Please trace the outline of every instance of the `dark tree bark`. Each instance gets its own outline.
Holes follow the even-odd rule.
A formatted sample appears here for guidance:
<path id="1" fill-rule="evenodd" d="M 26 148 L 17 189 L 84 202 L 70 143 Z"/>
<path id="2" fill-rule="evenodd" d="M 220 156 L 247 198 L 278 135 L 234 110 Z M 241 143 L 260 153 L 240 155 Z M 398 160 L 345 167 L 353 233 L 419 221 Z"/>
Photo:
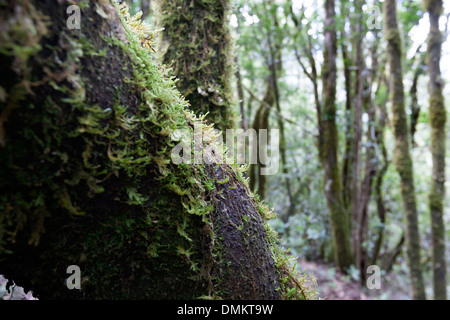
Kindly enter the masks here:
<path id="1" fill-rule="evenodd" d="M 272 30 L 267 30 L 267 37 L 269 53 L 268 62 L 273 88 L 275 106 L 278 113 L 281 115 L 280 96 L 278 83 L 282 70 L 282 65 L 281 44 L 272 34 Z M 277 117 L 278 128 L 280 133 L 279 136 L 280 141 L 279 144 L 281 159 L 282 172 L 284 176 L 286 190 L 288 195 L 289 203 L 291 207 L 294 205 L 294 200 L 292 195 L 291 186 L 287 165 L 287 143 L 285 134 L 284 123 L 281 117 Z M 275 30 L 279 29 L 279 25 L 277 17 L 273 10 L 270 10 L 270 15 L 265 5 L 264 10 L 267 16 L 270 16 Z M 273 0 L 268 3 L 273 5 Z"/>
<path id="2" fill-rule="evenodd" d="M 265 57 L 266 64 L 269 74 L 266 78 L 266 87 L 263 99 L 260 101 L 260 105 L 255 115 L 252 128 L 259 135 L 259 130 L 264 129 L 268 130 L 270 127 L 270 111 L 275 111 L 277 114 L 277 121 L 280 131 L 280 143 L 281 163 L 284 171 L 286 158 L 284 132 L 284 125 L 281 116 L 281 112 L 279 104 L 278 85 L 278 78 L 282 71 L 282 64 L 281 49 L 279 44 L 273 43 L 272 38 L 272 30 L 268 29 L 266 32 L 267 48 L 267 52 L 261 52 Z M 256 164 L 251 164 L 249 168 L 250 188 L 264 200 L 266 192 L 266 176 L 260 173 L 262 166 L 259 162 Z M 277 20 L 274 15 L 272 20 L 275 27 L 279 26 Z M 264 14 L 269 17 L 269 13 L 264 3 Z M 261 154 L 266 154 L 267 149 Z M 272 1 L 267 4 L 270 5 Z"/>
<path id="3" fill-rule="evenodd" d="M 284 284 L 279 278 L 289 276 L 288 265 L 282 261 L 283 250 L 277 246 L 276 236 L 265 221 L 269 217 L 267 208 L 255 200 L 243 181 L 242 174 L 226 165 L 202 165 L 174 164 L 169 155 L 174 142 L 170 133 L 176 129 L 191 131 L 198 121 L 188 108 L 188 104 L 174 87 L 174 81 L 166 67 L 155 65 L 149 51 L 141 47 L 141 41 L 119 17 L 109 1 L 70 1 L 82 7 L 81 30 L 69 30 L 66 25 L 68 2 L 22 1 L 7 1 L 0 14 L 2 25 L 0 43 L 1 86 L 7 94 L 0 104 L 2 142 L 0 156 L 0 270 L 10 279 L 35 292 L 40 298 L 135 299 L 191 299 L 199 297 L 238 299 L 282 299 L 291 287 L 299 298 L 307 297 L 307 292 L 293 276 Z M 82 290 L 68 290 L 64 283 L 68 265 L 77 265 L 81 268 Z"/>

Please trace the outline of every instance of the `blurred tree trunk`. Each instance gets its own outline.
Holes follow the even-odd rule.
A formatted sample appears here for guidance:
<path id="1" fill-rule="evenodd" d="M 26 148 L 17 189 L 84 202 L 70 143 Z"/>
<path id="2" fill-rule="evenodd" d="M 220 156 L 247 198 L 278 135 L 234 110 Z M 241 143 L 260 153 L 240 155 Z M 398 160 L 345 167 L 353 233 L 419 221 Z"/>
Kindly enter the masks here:
<path id="1" fill-rule="evenodd" d="M 270 111 L 269 107 L 273 107 L 274 99 L 273 80 L 271 79 L 272 75 L 267 76 L 267 83 L 264 97 L 260 103 L 260 105 L 257 110 L 253 122 L 252 127 L 256 132 L 257 136 L 260 131 L 262 129 L 269 130 L 269 121 Z M 261 163 L 257 162 L 259 163 L 254 164 L 250 164 L 249 169 L 250 189 L 260 196 L 263 200 L 266 192 L 266 176 L 261 174 Z M 262 145 L 258 148 L 264 148 L 261 154 L 266 154 L 266 146 Z"/>
<path id="2" fill-rule="evenodd" d="M 390 69 L 390 84 L 395 144 L 394 159 L 395 165 L 400 177 L 400 184 L 406 223 L 406 235 L 407 257 L 414 299 L 425 299 L 425 294 L 422 274 L 420 244 L 417 213 L 412 161 L 410 153 L 410 139 L 405 108 L 403 78 L 402 69 L 402 45 L 397 22 L 396 0 L 386 0 L 383 5 L 385 28 L 385 36 L 388 42 L 387 51 L 388 62 Z"/>
<path id="3" fill-rule="evenodd" d="M 379 104 L 377 107 L 378 110 L 375 128 L 375 140 L 379 150 L 378 169 L 375 179 L 374 187 L 377 212 L 379 218 L 380 224 L 378 228 L 377 236 L 371 260 L 371 264 L 377 264 L 377 262 L 384 239 L 385 226 L 387 210 L 384 200 L 384 196 L 382 191 L 383 179 L 389 165 L 386 146 L 385 147 L 384 132 L 387 120 L 386 104 L 388 100 L 389 92 L 389 86 L 384 72 L 378 71 L 381 75 L 375 95 Z M 384 59 L 380 70 L 384 70 L 385 66 L 385 61 Z M 382 88 L 386 88 L 386 93 L 382 92 Z"/>
<path id="4" fill-rule="evenodd" d="M 280 41 L 277 41 L 276 33 L 274 37 L 272 35 L 272 27 L 267 31 L 267 35 L 269 54 L 269 69 L 272 76 L 275 104 L 278 115 L 277 120 L 278 128 L 280 133 L 279 136 L 280 141 L 279 146 L 281 157 L 282 172 L 284 176 L 285 185 L 289 202 L 289 207 L 293 209 L 295 207 L 294 200 L 292 193 L 290 180 L 288 172 L 287 159 L 287 145 L 283 120 L 281 117 L 280 97 L 278 81 L 282 72 L 281 49 L 282 49 Z M 273 25 L 273 29 L 277 32 L 279 32 L 279 25 L 276 13 L 271 7 L 268 13 L 267 7 L 264 4 L 264 10 L 267 16 L 270 16 Z M 288 209 L 285 219 L 290 214 Z M 273 0 L 268 3 L 273 4 Z"/>
<path id="5" fill-rule="evenodd" d="M 211 2 L 206 0 L 155 0 L 160 27 L 164 28 L 162 35 L 162 44 L 160 49 L 163 63 L 172 65 L 175 74 L 179 80 L 177 87 L 189 102 L 193 111 L 198 115 L 208 113 L 206 119 L 215 124 L 215 128 L 224 131 L 235 128 L 236 115 L 233 110 L 234 96 L 232 91 L 231 81 L 234 73 L 233 64 L 232 40 L 230 34 L 227 15 L 229 8 L 229 0 Z"/>
<path id="6" fill-rule="evenodd" d="M 430 27 L 427 50 L 429 81 L 429 91 L 430 95 L 429 104 L 429 113 L 431 128 L 431 150 L 433 163 L 431 187 L 429 194 L 429 204 L 431 219 L 433 258 L 432 264 L 433 276 L 434 298 L 437 300 L 446 300 L 447 296 L 445 241 L 445 224 L 443 218 L 444 213 L 443 208 L 445 193 L 445 169 L 446 147 L 446 112 L 442 90 L 444 85 L 441 75 L 440 67 L 442 39 L 442 34 L 439 29 L 439 19 L 441 15 L 443 6 L 442 0 L 431 0 L 424 3 L 429 15 Z"/>
<path id="7" fill-rule="evenodd" d="M 146 19 L 145 18 L 150 15 L 150 4 L 151 0 L 141 0 L 141 9 L 143 13 L 142 15 L 142 19 Z"/>
<path id="8" fill-rule="evenodd" d="M 244 94 L 242 80 L 240 69 L 240 65 L 239 60 L 237 55 L 235 60 L 236 66 L 236 70 L 235 74 L 236 78 L 236 83 L 238 94 L 239 101 L 240 119 L 241 117 L 240 125 L 243 130 L 247 130 L 248 129 L 248 125 L 246 117 L 245 107 Z"/>
<path id="9" fill-rule="evenodd" d="M 365 67 L 362 78 L 369 78 L 364 87 L 364 103 L 366 114 L 368 115 L 365 148 L 365 153 L 364 174 L 361 180 L 360 195 L 360 200 L 358 206 L 358 217 L 357 224 L 359 227 L 359 262 L 355 259 L 358 264 L 360 272 L 360 279 L 363 286 L 366 282 L 366 272 L 369 262 L 368 248 L 369 234 L 369 204 L 373 191 L 373 182 L 380 167 L 381 159 L 377 158 L 380 156 L 377 152 L 377 139 L 376 132 L 377 128 L 376 115 L 376 105 L 372 98 L 372 88 L 379 72 L 378 56 L 379 39 L 375 33 L 375 39 L 371 49 L 371 58 L 372 64 L 370 72 Z M 378 82 L 382 81 L 383 77 L 379 76 Z"/>
<path id="10" fill-rule="evenodd" d="M 425 59 L 426 55 L 424 54 L 420 54 L 418 66 L 416 68 L 414 72 L 413 79 L 411 87 L 409 91 L 411 98 L 411 104 L 410 125 L 411 145 L 414 149 L 415 145 L 414 137 L 420 113 L 420 106 L 418 102 L 417 91 L 417 87 L 420 76 L 423 74 L 424 70 Z"/>
<path id="11" fill-rule="evenodd" d="M 342 182 L 339 168 L 337 155 L 338 147 L 338 134 L 336 124 L 336 58 L 337 54 L 336 33 L 335 3 L 334 0 L 325 0 L 325 10 L 326 14 L 324 26 L 325 39 L 324 50 L 324 59 L 322 72 L 323 82 L 323 106 L 321 124 L 321 130 L 323 130 L 322 139 L 323 140 L 319 146 L 319 152 L 324 170 L 324 185 L 330 216 L 333 237 L 334 253 L 334 259 L 337 266 L 345 271 L 353 262 L 350 241 L 350 229 L 349 216 L 342 199 Z"/>
<path id="12" fill-rule="evenodd" d="M 355 100 L 352 121 L 352 128 L 351 171 L 351 182 L 350 213 L 351 219 L 352 249 L 354 254 L 355 268 L 360 271 L 360 277 L 362 280 L 366 270 L 361 270 L 362 266 L 362 231 L 364 226 L 362 222 L 361 197 L 361 180 L 360 176 L 361 167 L 360 163 L 361 153 L 361 142 L 363 130 L 362 125 L 362 116 L 364 104 L 364 98 L 363 94 L 365 86 L 365 64 L 363 58 L 363 45 L 362 41 L 363 37 L 363 24 L 362 6 L 364 1 L 358 0 L 355 4 L 355 11 L 356 17 L 354 33 L 355 33 L 355 48 L 356 52 L 355 67 L 357 68 L 355 80 Z"/>
<path id="13" fill-rule="evenodd" d="M 348 51 L 347 45 L 345 44 L 345 40 L 342 40 L 341 49 L 343 57 L 344 67 L 344 73 L 346 97 L 346 104 L 345 115 L 346 119 L 345 128 L 345 149 L 343 159 L 342 177 L 343 193 L 343 203 L 346 208 L 350 208 L 352 194 L 351 190 L 352 182 L 352 156 L 351 156 L 353 132 L 352 119 L 352 102 L 353 98 L 352 81 L 353 77 L 350 69 L 353 63 Z"/>
<path id="14" fill-rule="evenodd" d="M 286 161 L 285 154 L 284 124 L 281 118 L 281 113 L 279 104 L 278 85 L 278 80 L 282 71 L 282 65 L 281 46 L 279 42 L 273 40 L 272 27 L 262 31 L 268 46 L 262 52 L 265 58 L 266 66 L 269 74 L 266 78 L 266 87 L 264 96 L 260 103 L 258 110 L 256 112 L 252 127 L 256 132 L 259 140 L 259 130 L 264 129 L 269 130 L 270 126 L 269 121 L 270 112 L 274 110 L 277 114 L 277 121 L 280 131 L 280 149 L 282 166 L 284 171 Z M 264 198 L 266 193 L 266 176 L 260 173 L 262 165 L 261 160 L 265 161 L 265 159 L 260 159 L 257 164 L 251 164 L 249 168 L 250 186 L 261 198 Z M 268 17 L 272 11 L 271 4 L 273 4 L 272 0 L 262 4 L 264 14 Z M 271 25 L 278 29 L 278 22 L 276 16 L 272 14 Z M 261 154 L 266 154 L 268 146 L 260 145 L 259 148 L 263 148 Z M 269 4 L 269 10 L 266 8 Z"/>
<path id="15" fill-rule="evenodd" d="M 245 109 L 244 92 L 241 73 L 241 67 L 240 63 L 239 56 L 237 53 L 235 56 L 235 61 L 234 61 L 236 68 L 235 74 L 236 80 L 236 85 L 238 96 L 239 101 L 240 119 L 240 126 L 243 130 L 247 130 L 248 128 L 248 123 Z M 240 33 L 240 29 L 239 20 L 237 20 L 237 26 L 236 28 L 239 35 Z"/>

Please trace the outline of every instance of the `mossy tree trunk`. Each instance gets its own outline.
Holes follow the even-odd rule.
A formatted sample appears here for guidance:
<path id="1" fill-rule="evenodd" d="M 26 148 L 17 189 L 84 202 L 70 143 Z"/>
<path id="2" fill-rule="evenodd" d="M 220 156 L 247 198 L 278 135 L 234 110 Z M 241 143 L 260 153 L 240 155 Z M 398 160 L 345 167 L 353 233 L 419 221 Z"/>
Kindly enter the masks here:
<path id="1" fill-rule="evenodd" d="M 368 76 L 364 74 L 365 68 L 365 63 L 363 59 L 363 16 L 362 7 L 365 1 L 357 1 L 355 4 L 355 22 L 354 30 L 355 36 L 354 45 L 356 53 L 355 56 L 355 65 L 357 69 L 355 76 L 355 101 L 352 116 L 352 138 L 351 161 L 351 186 L 350 209 L 352 241 L 352 247 L 356 269 L 360 271 L 360 279 L 363 280 L 365 272 L 363 269 L 362 253 L 363 249 L 362 244 L 363 243 L 362 234 L 363 227 L 361 205 L 362 201 L 361 178 L 361 145 L 363 130 L 362 121 L 362 117 L 364 106 L 364 98 L 363 94 L 365 89 L 365 77 Z"/>
<path id="2" fill-rule="evenodd" d="M 177 129 L 190 130 L 200 123 L 178 91 L 168 69 L 154 63 L 150 51 L 141 46 L 142 40 L 132 29 L 125 11 L 120 16 L 109 1 L 67 1 L 9 1 L 1 5 L 0 63 L 1 71 L 0 131 L 2 138 L 0 157 L 0 269 L 2 274 L 36 293 L 39 298 L 140 299 L 190 299 L 200 297 L 238 299 L 257 299 L 306 298 L 308 294 L 295 275 L 290 274 L 284 251 L 278 247 L 276 235 L 266 222 L 270 215 L 266 206 L 254 200 L 238 169 L 225 165 L 202 165 L 176 164 L 171 161 L 172 131 Z M 64 284 L 68 265 L 77 265 L 81 268 L 82 290 L 68 290 Z M 74 3 L 81 7 L 81 30 L 68 30 L 66 8 Z"/>
<path id="3" fill-rule="evenodd" d="M 413 149 L 415 145 L 414 137 L 419 118 L 420 112 L 420 106 L 418 100 L 417 92 L 417 88 L 419 81 L 420 76 L 422 75 L 424 71 L 425 61 L 426 55 L 422 53 L 419 58 L 419 62 L 414 72 L 413 79 L 409 92 L 411 99 L 411 104 L 410 111 L 411 109 L 410 120 L 410 125 L 411 145 Z"/>
<path id="4" fill-rule="evenodd" d="M 232 43 L 228 23 L 229 0 L 157 0 L 156 4 L 159 23 L 164 29 L 160 49 L 163 62 L 167 64 L 172 64 L 174 73 L 179 79 L 177 86 L 189 102 L 193 111 L 198 115 L 208 113 L 207 118 L 210 122 L 215 123 L 215 127 L 224 132 L 235 127 L 236 116 L 233 107 L 234 100 L 231 88 L 231 81 L 234 73 L 233 62 Z"/>
<path id="5" fill-rule="evenodd" d="M 333 237 L 334 253 L 334 257 L 336 265 L 344 270 L 353 263 L 350 241 L 350 224 L 348 212 L 344 206 L 342 196 L 342 188 L 337 154 L 338 148 L 338 137 L 336 123 L 336 105 L 335 101 L 336 93 L 336 58 L 337 54 L 335 8 L 335 4 L 334 0 L 325 0 L 325 7 L 326 15 L 324 28 L 325 38 L 323 70 L 322 69 L 323 83 L 323 109 L 321 113 L 322 117 L 320 127 L 323 131 L 321 144 L 319 146 L 319 152 L 324 170 L 324 175 L 325 193 L 329 210 Z"/>
<path id="6" fill-rule="evenodd" d="M 425 293 L 421 268 L 420 249 L 420 244 L 417 212 L 412 160 L 410 153 L 410 142 L 406 111 L 405 110 L 404 92 L 402 68 L 402 47 L 399 29 L 397 23 L 396 0 L 386 0 L 383 5 L 385 28 L 385 36 L 388 42 L 387 51 L 387 57 L 390 70 L 390 87 L 392 116 L 395 140 L 394 162 L 400 177 L 400 183 L 406 226 L 406 235 L 407 257 L 414 299 L 425 299 Z"/>
<path id="7" fill-rule="evenodd" d="M 433 163 L 431 187 L 429 194 L 429 205 L 431 217 L 431 223 L 433 250 L 433 276 L 434 298 L 437 300 L 447 300 L 446 287 L 447 287 L 446 276 L 445 241 L 445 224 L 443 218 L 443 206 L 445 194 L 445 169 L 446 147 L 446 132 L 445 128 L 446 120 L 446 112 L 442 90 L 444 84 L 441 78 L 440 63 L 442 40 L 442 35 L 439 29 L 439 19 L 441 15 L 443 6 L 442 0 L 424 1 L 429 15 L 430 27 L 427 56 L 428 60 L 429 86 L 430 98 L 429 103 L 429 107 L 431 130 L 431 150 Z"/>
<path id="8" fill-rule="evenodd" d="M 388 210 L 385 204 L 384 196 L 382 190 L 382 188 L 384 177 L 389 165 L 387 151 L 384 136 L 384 129 L 385 131 L 387 117 L 386 104 L 388 100 L 389 92 L 388 94 L 389 87 L 384 73 L 380 78 L 377 90 L 375 95 L 378 97 L 377 118 L 375 121 L 375 140 L 380 152 L 381 157 L 378 160 L 378 166 L 374 184 L 375 199 L 378 217 L 381 225 L 377 233 L 377 237 L 375 243 L 371 260 L 371 264 L 377 264 L 377 262 L 384 239 L 385 226 L 386 222 L 386 217 Z M 379 70 L 383 70 L 385 67 L 385 60 L 384 60 Z M 382 88 L 386 88 L 386 93 L 383 94 Z"/>
<path id="9" fill-rule="evenodd" d="M 351 189 L 353 177 L 352 176 L 352 155 L 351 157 L 353 130 L 352 121 L 353 99 L 352 80 L 353 80 L 350 68 L 353 63 L 349 56 L 345 44 L 342 44 L 341 49 L 343 55 L 344 65 L 344 72 L 346 96 L 346 106 L 345 115 L 346 119 L 345 126 L 345 149 L 343 158 L 342 173 L 343 197 L 343 202 L 346 208 L 350 208 L 351 204 L 352 194 Z"/>

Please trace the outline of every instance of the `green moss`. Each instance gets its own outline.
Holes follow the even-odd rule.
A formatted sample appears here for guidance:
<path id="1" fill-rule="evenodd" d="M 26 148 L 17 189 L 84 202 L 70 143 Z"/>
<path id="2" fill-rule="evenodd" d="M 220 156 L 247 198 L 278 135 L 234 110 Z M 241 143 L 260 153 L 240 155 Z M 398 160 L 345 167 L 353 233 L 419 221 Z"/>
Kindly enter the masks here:
<path id="1" fill-rule="evenodd" d="M 280 289 L 282 293 L 283 299 L 292 300 L 316 300 L 319 298 L 316 290 L 317 284 L 314 276 L 306 272 L 300 272 L 296 266 L 296 257 L 290 256 L 288 252 L 279 246 L 279 242 L 277 233 L 272 228 L 270 225 L 266 224 L 265 226 L 273 257 L 276 265 L 279 271 L 280 279 Z"/>
<path id="2" fill-rule="evenodd" d="M 212 129 L 188 109 L 189 105 L 175 87 L 176 79 L 170 76 L 171 68 L 155 64 L 149 50 L 142 47 L 141 40 L 122 17 L 122 22 L 113 20 L 103 22 L 125 30 L 126 38 L 117 38 L 109 34 L 92 33 L 69 35 L 58 32 L 66 20 L 54 21 L 45 40 L 46 45 L 38 48 L 24 60 L 10 83 L 0 83 L 8 93 L 8 100 L 0 105 L 2 114 L 9 104 L 15 105 L 4 126 L 4 145 L 0 154 L 0 252 L 3 256 L 12 250 L 21 254 L 9 255 L 2 266 L 6 271 L 29 277 L 32 286 L 38 288 L 43 297 L 64 297 L 69 294 L 57 279 L 65 276 L 65 268 L 71 264 L 79 265 L 83 273 L 83 291 L 70 293 L 78 298 L 169 298 L 218 297 L 228 294 L 222 287 L 221 272 L 212 273 L 213 266 L 223 263 L 223 241 L 215 232 L 211 214 L 215 208 L 212 199 L 217 186 L 204 165 L 176 165 L 170 161 L 171 131 L 200 126 L 206 135 Z M 289 297 L 297 297 L 294 272 L 288 268 L 273 234 L 269 230 L 268 240 L 283 281 L 282 292 Z M 223 166 L 227 176 L 220 179 L 218 185 L 229 186 L 233 179 L 246 186 L 241 167 Z M 39 95 L 25 94 L 23 84 L 33 80 L 31 74 L 43 76 L 33 87 Z M 252 202 L 265 222 L 272 216 L 268 208 L 255 198 Z M 0 45 L 0 60 L 4 66 L 16 55 Z M 91 32 L 96 30 L 90 11 L 85 11 L 85 28 Z M 241 228 L 249 244 L 249 219 Z M 48 10 L 54 6 L 43 2 L 41 10 Z M 35 249 L 27 247 L 25 240 L 39 246 Z M 101 10 L 114 17 L 105 5 Z M 23 1 L 18 4 L 27 7 L 29 2 Z"/>

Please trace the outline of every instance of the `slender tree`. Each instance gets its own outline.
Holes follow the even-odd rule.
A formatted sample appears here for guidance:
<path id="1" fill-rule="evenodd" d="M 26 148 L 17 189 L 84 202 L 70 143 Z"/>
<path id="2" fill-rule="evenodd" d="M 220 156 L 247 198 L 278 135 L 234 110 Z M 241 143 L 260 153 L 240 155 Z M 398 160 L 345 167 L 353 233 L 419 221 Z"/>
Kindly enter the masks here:
<path id="1" fill-rule="evenodd" d="M 404 92 L 402 68 L 402 45 L 397 20 L 396 0 L 386 0 L 383 5 L 385 29 L 385 37 L 387 40 L 387 57 L 390 70 L 390 87 L 393 128 L 394 129 L 395 143 L 394 159 L 395 165 L 400 177 L 400 184 L 404 210 L 406 226 L 406 234 L 407 256 L 414 299 L 425 299 L 425 293 L 421 267 L 420 250 L 420 244 L 414 182 L 412 163 L 412 159 L 410 153 L 410 142 L 406 111 L 405 110 Z"/>
<path id="2" fill-rule="evenodd" d="M 271 79 L 272 75 L 268 75 L 267 80 L 266 90 L 263 98 L 260 102 L 260 105 L 257 110 L 255 116 L 253 120 L 252 127 L 258 135 L 261 129 L 265 130 L 269 129 L 269 122 L 270 110 L 273 106 L 274 100 L 274 94 L 273 85 L 274 81 Z M 250 164 L 249 168 L 250 188 L 253 191 L 258 194 L 261 198 L 265 198 L 266 188 L 266 176 L 261 174 L 261 163 L 256 163 L 254 164 Z M 262 147 L 265 148 L 264 144 Z"/>
<path id="3" fill-rule="evenodd" d="M 347 34 L 344 27 L 341 31 L 343 35 L 343 39 L 341 39 L 341 49 L 344 66 L 344 76 L 346 96 L 346 101 L 345 116 L 346 120 L 345 127 L 345 149 L 343 158 L 342 173 L 343 197 L 344 204 L 346 208 L 350 208 L 351 204 L 352 194 L 351 190 L 353 178 L 352 175 L 352 157 L 351 153 L 352 149 L 353 129 L 352 121 L 353 107 L 353 95 L 354 91 L 352 86 L 354 78 L 351 71 L 351 66 L 354 64 L 353 59 L 349 51 L 349 44 L 347 44 Z M 341 8 L 344 18 L 348 13 L 348 9 L 345 1 L 341 1 Z"/>
<path id="4" fill-rule="evenodd" d="M 419 80 L 420 76 L 424 73 L 425 59 L 426 55 L 422 53 L 419 57 L 419 61 L 413 75 L 413 80 L 410 88 L 409 93 L 411 97 L 411 106 L 410 108 L 411 112 L 410 117 L 410 126 L 411 144 L 414 149 L 415 146 L 414 136 L 415 134 L 418 121 L 420 113 L 420 106 L 418 100 L 417 92 Z"/>
<path id="5" fill-rule="evenodd" d="M 385 226 L 388 209 L 385 203 L 382 188 L 384 177 L 389 165 L 387 151 L 385 143 L 384 134 L 387 119 L 386 104 L 389 96 L 388 92 L 389 88 L 385 74 L 380 72 L 382 75 L 379 81 L 376 93 L 378 104 L 377 108 L 378 110 L 375 122 L 375 129 L 374 131 L 376 143 L 380 151 L 377 160 L 378 164 L 377 173 L 375 177 L 374 187 L 376 207 L 380 225 L 375 242 L 371 262 L 372 264 L 376 264 L 379 256 L 384 239 Z M 383 60 L 382 66 L 384 69 L 385 63 Z M 383 92 L 382 88 L 386 88 L 386 92 Z"/>
<path id="6" fill-rule="evenodd" d="M 271 79 L 273 83 L 273 90 L 275 101 L 274 100 L 277 113 L 281 115 L 280 97 L 278 80 L 281 74 L 282 67 L 281 54 L 281 42 L 275 40 L 279 40 L 271 34 L 271 30 L 268 30 L 267 35 L 267 39 L 269 51 L 269 63 L 268 63 L 271 75 Z M 278 128 L 280 132 L 279 136 L 280 142 L 279 141 L 281 160 L 282 172 L 283 172 L 286 189 L 290 205 L 292 206 L 294 202 L 291 189 L 291 184 L 288 172 L 287 159 L 287 146 L 284 121 L 281 117 L 277 117 Z M 275 9 L 274 11 L 272 6 L 269 13 L 266 6 L 264 4 L 264 10 L 267 16 L 270 16 L 276 31 L 279 31 L 279 25 Z M 269 4 L 273 5 L 273 0 L 271 0 Z"/>
<path id="7" fill-rule="evenodd" d="M 163 62 L 172 65 L 175 74 L 179 79 L 177 86 L 181 92 L 189 102 L 193 111 L 197 114 L 208 114 L 206 118 L 211 122 L 215 123 L 215 128 L 224 131 L 235 127 L 237 117 L 233 109 L 234 99 L 231 83 L 234 73 L 232 47 L 233 43 L 230 34 L 227 17 L 229 6 L 229 0 L 216 1 L 202 0 L 155 0 L 157 14 L 160 24 L 164 28 L 160 50 Z"/>
<path id="8" fill-rule="evenodd" d="M 439 29 L 439 19 L 441 15 L 443 6 L 442 0 L 430 0 L 424 2 L 426 10 L 428 11 L 430 26 L 427 51 L 429 80 L 429 91 L 430 95 L 429 104 L 429 113 L 431 129 L 431 148 L 433 167 L 431 185 L 429 195 L 429 205 L 431 217 L 432 242 L 433 258 L 432 262 L 434 297 L 437 300 L 446 300 L 447 296 L 445 244 L 445 225 L 443 219 L 443 205 L 445 194 L 445 168 L 446 146 L 446 132 L 445 128 L 446 120 L 446 112 L 442 90 L 443 84 L 441 77 L 440 64 L 442 39 L 442 34 Z"/>
<path id="9" fill-rule="evenodd" d="M 324 25 L 325 42 L 324 45 L 324 57 L 322 73 L 323 91 L 323 109 L 321 113 L 321 128 L 323 131 L 322 140 L 319 146 L 319 151 L 324 171 L 324 183 L 325 193 L 330 214 L 331 226 L 333 235 L 334 257 L 336 265 L 344 270 L 350 266 L 353 261 L 350 242 L 349 217 L 348 212 L 344 206 L 342 196 L 342 187 L 337 153 L 338 149 L 338 136 L 336 124 L 336 78 L 337 74 L 336 63 L 337 49 L 335 15 L 335 4 L 334 0 L 325 0 L 325 9 L 326 15 Z"/>

